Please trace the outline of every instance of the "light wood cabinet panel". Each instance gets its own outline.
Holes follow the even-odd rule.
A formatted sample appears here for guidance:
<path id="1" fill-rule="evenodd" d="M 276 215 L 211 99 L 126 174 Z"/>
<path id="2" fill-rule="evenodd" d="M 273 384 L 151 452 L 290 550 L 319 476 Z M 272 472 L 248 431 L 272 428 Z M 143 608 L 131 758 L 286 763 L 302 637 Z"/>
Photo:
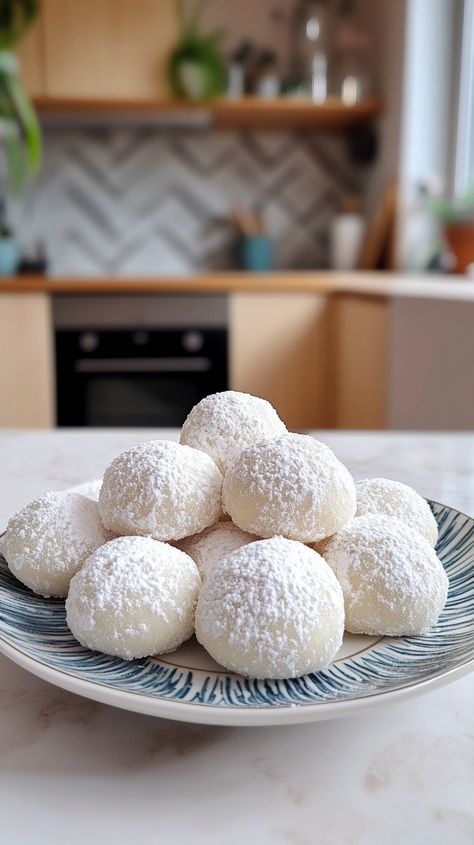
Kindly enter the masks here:
<path id="1" fill-rule="evenodd" d="M 166 68 L 169 53 L 177 38 L 177 20 L 174 0 L 70 0 L 42 0 L 46 86 L 46 94 L 53 97 L 124 98 L 149 98 L 164 97 L 168 94 Z"/>
<path id="2" fill-rule="evenodd" d="M 290 429 L 326 428 L 375 429 L 387 427 L 389 341 L 389 299 L 382 297 L 342 294 L 330 295 L 307 293 L 234 293 L 230 297 L 230 388 L 262 396 L 273 404 Z M 53 336 L 50 294 L 46 293 L 3 293 L 0 297 L 0 427 L 51 427 L 55 421 Z"/>
<path id="3" fill-rule="evenodd" d="M 337 428 L 354 429 L 384 429 L 387 423 L 388 388 L 389 324 L 389 300 L 384 297 L 340 294 L 336 296 L 333 305 L 334 310 L 333 333 L 331 344 L 336 375 L 335 412 L 334 424 Z"/>
<path id="4" fill-rule="evenodd" d="M 0 298 L 0 427 L 51 427 L 54 422 L 53 379 L 53 340 L 50 297 L 46 294 L 3 294 Z"/>
<path id="5" fill-rule="evenodd" d="M 230 306 L 230 347 L 231 369 L 230 381 L 232 389 L 253 393 L 269 400 L 275 407 L 290 429 L 303 429 L 314 427 L 326 427 L 331 424 L 330 365 L 327 355 L 331 318 L 327 296 L 313 294 L 245 294 L 232 295 Z"/>
<path id="6" fill-rule="evenodd" d="M 20 64 L 21 79 L 30 96 L 39 97 L 46 95 L 44 59 L 43 23 L 41 13 L 32 27 L 21 40 L 16 51 Z"/>

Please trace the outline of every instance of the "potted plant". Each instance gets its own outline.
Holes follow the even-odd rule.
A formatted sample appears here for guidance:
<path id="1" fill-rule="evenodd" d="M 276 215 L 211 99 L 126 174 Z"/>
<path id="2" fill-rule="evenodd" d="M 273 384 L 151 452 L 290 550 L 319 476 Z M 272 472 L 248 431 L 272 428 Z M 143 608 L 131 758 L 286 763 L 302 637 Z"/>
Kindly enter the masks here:
<path id="1" fill-rule="evenodd" d="M 11 275 L 17 268 L 20 256 L 18 245 L 6 221 L 6 198 L 9 190 L 16 194 L 20 193 L 30 179 L 36 175 L 41 161 L 41 134 L 36 113 L 21 83 L 19 76 L 19 62 L 12 50 L 35 19 L 38 9 L 38 0 L 1 0 L 0 7 L 0 146 L 6 166 L 7 177 L 0 184 L 0 275 Z"/>
<path id="2" fill-rule="evenodd" d="M 452 198 L 433 198 L 432 203 L 433 211 L 443 225 L 444 234 L 448 245 L 455 259 L 454 269 L 459 272 L 464 272 L 474 264 L 474 186 L 461 196 Z"/>
<path id="3" fill-rule="evenodd" d="M 205 35 L 200 30 L 200 22 L 207 0 L 197 0 L 191 12 L 186 14 L 184 0 L 177 0 L 178 15 L 181 31 L 179 40 L 170 58 L 169 67 L 169 80 L 172 96 L 179 99 L 186 99 L 192 101 L 208 100 L 225 92 L 226 85 L 226 68 L 218 44 L 223 35 L 220 30 Z"/>

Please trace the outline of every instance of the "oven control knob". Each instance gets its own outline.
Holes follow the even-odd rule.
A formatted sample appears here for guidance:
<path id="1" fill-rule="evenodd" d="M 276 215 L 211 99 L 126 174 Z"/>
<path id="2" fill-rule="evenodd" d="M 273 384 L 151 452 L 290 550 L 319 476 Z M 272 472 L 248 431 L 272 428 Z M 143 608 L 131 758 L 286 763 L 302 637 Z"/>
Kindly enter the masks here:
<path id="1" fill-rule="evenodd" d="M 198 331 L 190 331 L 183 334 L 182 339 L 182 345 L 185 350 L 190 353 L 195 353 L 201 350 L 204 343 L 204 339 L 202 333 Z"/>
<path id="2" fill-rule="evenodd" d="M 80 349 L 84 352 L 92 352 L 96 350 L 99 344 L 99 338 L 96 332 L 83 332 L 79 337 L 79 345 Z"/>
<path id="3" fill-rule="evenodd" d="M 136 346 L 146 346 L 149 342 L 150 338 L 149 333 L 145 331 L 140 330 L 134 332 L 132 336 L 133 344 Z"/>

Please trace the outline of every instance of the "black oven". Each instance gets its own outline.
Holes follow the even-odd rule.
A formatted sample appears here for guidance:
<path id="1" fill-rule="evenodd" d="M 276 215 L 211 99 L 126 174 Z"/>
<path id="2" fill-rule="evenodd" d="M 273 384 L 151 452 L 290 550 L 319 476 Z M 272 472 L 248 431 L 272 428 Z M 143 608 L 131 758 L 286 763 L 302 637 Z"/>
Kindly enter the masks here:
<path id="1" fill-rule="evenodd" d="M 226 310 L 212 308 L 201 296 L 198 309 L 193 297 L 167 297 L 166 301 L 157 297 L 133 297 L 125 304 L 112 295 L 107 300 L 108 314 L 101 316 L 101 302 L 95 297 L 72 297 L 77 300 L 93 300 L 95 316 L 84 314 L 84 302 L 74 310 L 71 297 L 61 297 L 64 306 L 55 305 L 56 387 L 57 421 L 58 426 L 139 427 L 180 426 L 194 404 L 208 394 L 228 388 L 228 364 Z"/>

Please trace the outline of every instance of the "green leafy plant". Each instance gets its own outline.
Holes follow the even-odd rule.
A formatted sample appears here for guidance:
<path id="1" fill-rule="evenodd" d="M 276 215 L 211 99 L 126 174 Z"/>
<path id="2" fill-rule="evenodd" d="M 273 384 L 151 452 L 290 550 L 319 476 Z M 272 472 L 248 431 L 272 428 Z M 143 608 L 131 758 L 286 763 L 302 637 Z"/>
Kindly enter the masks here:
<path id="1" fill-rule="evenodd" d="M 184 0 L 177 0 L 177 10 L 181 31 L 179 40 L 171 56 L 169 66 L 169 79 L 172 97 L 183 98 L 195 101 L 213 98 L 223 93 L 226 86 L 226 67 L 219 48 L 219 42 L 223 36 L 223 32 L 219 30 L 204 35 L 199 30 L 201 17 L 208 0 L 196 0 L 192 11 L 187 15 Z"/>
<path id="2" fill-rule="evenodd" d="M 435 197 L 431 199 L 431 209 L 435 216 L 443 223 L 460 223 L 467 222 L 472 223 L 474 219 L 474 186 L 471 186 L 464 194 L 454 197 Z"/>
<path id="3" fill-rule="evenodd" d="M 20 80 L 18 61 L 12 50 L 34 20 L 38 10 L 38 0 L 0 0 L 0 144 L 3 148 L 7 163 L 10 186 L 14 192 L 19 193 L 24 187 L 28 180 L 35 176 L 40 166 L 42 152 L 41 133 L 36 113 Z"/>

